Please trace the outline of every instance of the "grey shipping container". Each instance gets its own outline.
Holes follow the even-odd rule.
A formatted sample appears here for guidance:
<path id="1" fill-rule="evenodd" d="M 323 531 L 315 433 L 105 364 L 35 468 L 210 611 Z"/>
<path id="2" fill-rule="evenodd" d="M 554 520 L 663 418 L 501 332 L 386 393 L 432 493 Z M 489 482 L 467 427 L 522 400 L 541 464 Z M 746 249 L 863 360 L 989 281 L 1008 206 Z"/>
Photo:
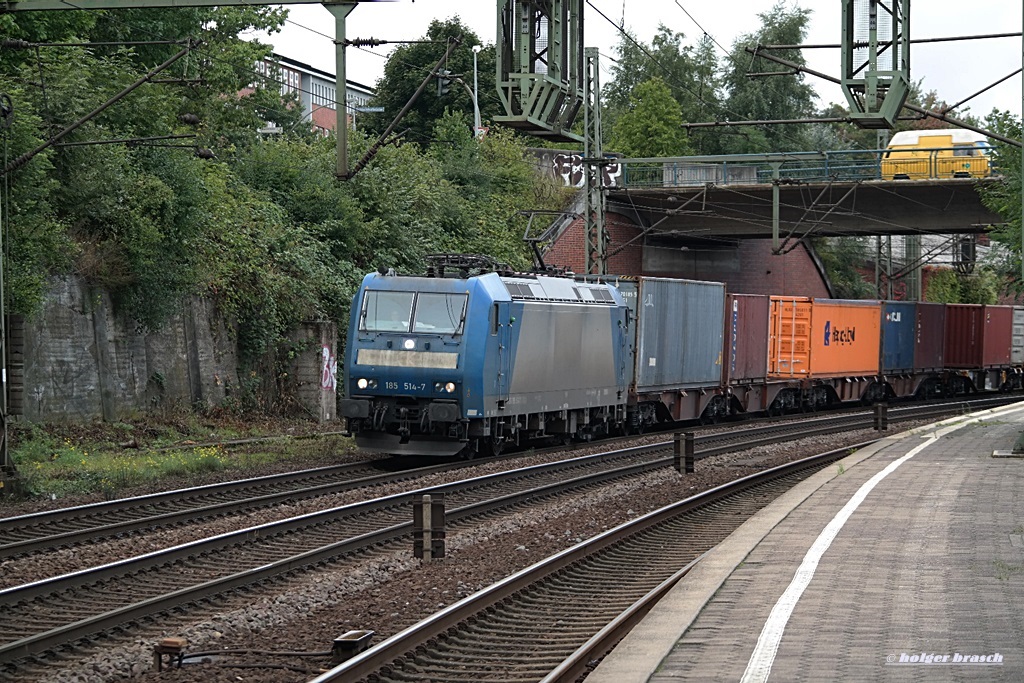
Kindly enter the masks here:
<path id="1" fill-rule="evenodd" d="M 726 315 L 725 360 L 725 376 L 727 384 L 760 383 L 766 379 L 768 362 L 768 338 L 770 299 L 765 295 L 729 294 L 727 298 Z"/>
<path id="2" fill-rule="evenodd" d="M 719 386 L 722 380 L 725 303 L 725 287 L 721 283 L 655 278 L 639 278 L 636 285 L 635 359 L 634 383 L 637 393 L 658 390 Z M 621 290 L 633 283 L 621 283 Z"/>
<path id="3" fill-rule="evenodd" d="M 1011 363 L 1015 365 L 1024 364 L 1024 306 L 1013 306 L 1013 313 L 1012 339 L 1011 352 Z"/>

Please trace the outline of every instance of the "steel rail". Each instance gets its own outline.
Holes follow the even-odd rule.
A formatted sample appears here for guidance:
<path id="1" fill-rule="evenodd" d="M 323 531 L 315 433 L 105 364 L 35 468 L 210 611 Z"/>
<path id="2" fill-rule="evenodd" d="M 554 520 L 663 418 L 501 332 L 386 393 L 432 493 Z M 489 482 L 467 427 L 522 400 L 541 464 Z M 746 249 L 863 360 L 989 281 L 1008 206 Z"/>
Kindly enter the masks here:
<path id="1" fill-rule="evenodd" d="M 344 478 L 350 473 L 356 474 L 372 469 L 372 464 L 363 463 L 324 468 L 225 483 L 69 508 L 0 520 L 0 538 L 9 538 L 39 532 L 39 536 L 8 542 L 0 546 L 0 559 L 156 527 L 167 527 L 195 520 L 228 515 L 236 512 L 387 483 L 391 483 L 467 466 L 463 464 L 437 465 L 357 478 Z M 68 531 L 46 532 L 65 523 L 72 525 L 87 525 L 90 519 L 95 519 L 98 524 Z M 259 489 L 285 487 L 298 483 L 302 488 L 286 488 L 275 493 L 259 494 Z M 326 478 L 342 478 L 338 481 L 313 485 L 309 483 Z M 125 515 L 138 515 L 132 519 L 108 522 L 103 521 Z M 233 499 L 212 504 L 203 502 L 225 496 Z M 195 506 L 165 512 L 159 510 L 190 504 Z"/>
<path id="2" fill-rule="evenodd" d="M 384 474 L 348 479 L 350 475 L 373 469 L 373 462 L 328 467 L 208 485 L 0 519 L 0 559 L 156 527 L 168 527 L 188 521 L 227 515 L 235 512 L 274 505 L 282 502 L 327 495 L 352 489 L 399 481 L 474 466 L 490 459 L 472 462 L 445 463 Z M 259 494 L 259 489 L 285 487 L 296 483 L 302 488 L 287 488 L 277 493 Z M 710 434 L 696 437 L 699 442 L 720 440 L 720 435 Z M 308 485 L 318 480 L 338 478 L 342 480 L 320 484 Z M 212 503 L 204 502 L 225 497 L 229 500 Z M 744 432 L 770 428 L 755 426 Z"/>
<path id="3" fill-rule="evenodd" d="M 360 680 L 403 658 L 418 648 L 526 588 L 563 569 L 611 548 L 624 539 L 647 531 L 669 520 L 707 506 L 746 490 L 805 469 L 817 467 L 845 456 L 851 446 L 756 473 L 696 495 L 633 520 L 560 552 L 490 586 L 434 614 L 311 681 L 310 683 L 329 683 Z M 643 607 L 636 607 L 633 614 L 623 622 L 642 616 Z M 659 595 L 670 587 L 663 584 L 655 594 Z M 865 442 L 854 447 L 862 447 L 872 442 Z M 602 638 L 597 644 L 604 646 Z M 568 670 L 576 665 L 567 665 Z"/>
<path id="4" fill-rule="evenodd" d="M 231 546 L 277 536 L 284 532 L 320 526 L 343 516 L 355 516 L 407 505 L 411 495 L 478 491 L 488 484 L 497 485 L 514 478 L 529 479 L 541 473 L 584 468 L 586 464 L 611 465 L 610 460 L 648 454 L 669 448 L 671 441 L 658 444 L 624 449 L 613 454 L 599 454 L 466 480 L 458 483 L 420 489 L 411 493 L 402 493 L 226 534 L 119 562 L 0 591 L 0 605 L 25 605 L 30 600 L 46 595 L 60 602 L 65 592 L 132 574 L 142 573 L 185 557 L 210 553 L 218 547 Z M 340 555 L 396 541 L 408 535 L 412 522 L 401 522 L 272 561 L 205 582 L 118 608 L 0 646 L 0 662 L 41 652 L 187 603 L 194 603 L 226 591 L 335 559 Z M 672 462 L 671 458 L 659 458 L 599 472 L 479 500 L 451 511 L 448 516 L 455 524 L 496 509 L 512 507 L 573 490 L 663 467 Z M 835 420 L 827 420 L 829 424 L 814 425 L 813 432 L 836 431 Z M 733 450 L 752 446 L 748 443 L 720 446 L 715 449 Z M 773 425 L 758 430 L 777 428 L 781 425 Z M 759 435 L 754 438 L 761 442 L 765 436 Z"/>
<path id="5" fill-rule="evenodd" d="M 451 484 L 398 494 L 221 535 L 117 562 L 0 591 L 0 606 L 11 606 L 42 598 L 58 600 L 70 591 L 118 579 L 130 574 L 148 573 L 191 557 L 210 554 L 218 549 L 324 524 L 342 515 L 354 517 L 407 506 L 413 495 L 445 492 L 450 496 L 458 489 L 469 490 L 516 477 L 521 478 L 558 470 L 558 462 L 463 481 L 462 487 Z M 255 567 L 248 568 L 211 581 L 112 610 L 0 646 L 0 662 L 34 654 L 185 603 L 195 602 L 226 591 L 329 560 L 339 555 L 398 540 L 412 532 L 410 521 L 384 527 L 374 531 Z M 665 460 L 629 465 L 486 499 L 451 511 L 448 516 L 455 521 L 613 479 L 623 478 L 664 466 Z M 587 460 L 600 466 L 602 458 L 597 455 L 568 461 L 561 469 L 580 469 Z M 625 453 L 622 457 L 635 457 L 638 453 Z"/>
<path id="6" fill-rule="evenodd" d="M 183 489 L 8 518 L 0 520 L 0 560 L 11 557 L 159 527 L 165 528 L 191 521 L 211 518 L 299 499 L 306 499 L 468 467 L 498 459 L 492 458 L 469 462 L 447 463 L 352 479 L 346 478 L 387 461 L 379 461 L 327 467 Z M 735 434 L 696 434 L 696 444 L 727 442 L 759 433 L 775 434 L 798 421 L 790 420 L 746 427 Z M 929 413 L 929 405 L 890 409 L 890 421 L 898 421 L 905 410 L 917 415 L 930 415 L 948 411 L 948 403 L 941 403 Z M 851 415 L 865 414 L 862 410 L 843 415 L 820 418 L 834 428 L 837 420 L 849 420 Z M 287 487 L 293 484 L 300 486 L 269 494 L 259 494 L 259 488 Z M 338 478 L 342 480 L 309 485 L 318 480 Z M 982 402 L 1006 402 L 1004 396 Z M 508 461 L 518 454 L 510 454 L 499 458 Z M 806 429 L 807 419 L 805 414 L 799 423 Z M 225 497 L 229 500 L 210 503 L 206 501 Z"/>

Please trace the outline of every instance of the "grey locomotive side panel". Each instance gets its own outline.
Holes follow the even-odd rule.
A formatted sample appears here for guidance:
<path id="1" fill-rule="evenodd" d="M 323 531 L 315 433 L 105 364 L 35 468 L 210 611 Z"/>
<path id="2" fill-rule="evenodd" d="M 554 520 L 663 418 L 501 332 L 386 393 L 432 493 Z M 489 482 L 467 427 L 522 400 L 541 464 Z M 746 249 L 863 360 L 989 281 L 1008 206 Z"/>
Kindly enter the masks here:
<path id="1" fill-rule="evenodd" d="M 526 302 L 523 306 L 517 330 L 510 389 L 510 412 L 530 412 L 616 403 L 617 386 L 611 311 L 608 307 Z"/>
<path id="2" fill-rule="evenodd" d="M 638 391 L 644 391 L 677 387 L 717 386 L 721 382 L 724 333 L 725 287 L 719 283 L 645 278 L 641 281 L 637 303 L 637 325 L 636 382 Z"/>

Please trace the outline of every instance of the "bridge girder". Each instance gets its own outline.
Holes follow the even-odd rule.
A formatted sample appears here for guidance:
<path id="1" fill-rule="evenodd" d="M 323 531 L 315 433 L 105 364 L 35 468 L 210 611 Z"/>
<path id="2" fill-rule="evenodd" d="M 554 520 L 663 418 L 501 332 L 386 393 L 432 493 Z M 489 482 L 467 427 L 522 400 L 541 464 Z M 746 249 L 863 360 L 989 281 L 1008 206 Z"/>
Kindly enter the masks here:
<path id="1" fill-rule="evenodd" d="M 941 179 L 943 180 L 806 183 L 779 186 L 779 216 L 781 236 L 791 242 L 803 236 L 858 236 L 979 233 L 1003 222 L 1002 217 L 983 206 L 976 185 L 1000 181 L 996 179 Z M 630 189 L 612 188 L 608 190 L 608 211 L 629 216 L 642 228 L 653 226 L 648 236 L 683 244 L 689 241 L 756 239 L 770 239 L 772 235 L 772 185 L 758 184 Z"/>

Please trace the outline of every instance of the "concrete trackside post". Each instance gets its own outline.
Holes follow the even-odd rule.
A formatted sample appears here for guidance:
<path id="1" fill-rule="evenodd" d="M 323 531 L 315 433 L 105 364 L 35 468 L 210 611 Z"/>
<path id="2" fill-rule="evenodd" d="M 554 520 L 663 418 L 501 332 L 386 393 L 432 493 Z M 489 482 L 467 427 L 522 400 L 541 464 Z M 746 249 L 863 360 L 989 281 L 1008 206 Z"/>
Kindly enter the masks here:
<path id="1" fill-rule="evenodd" d="M 444 497 L 444 493 L 434 493 L 414 497 L 413 504 L 413 547 L 414 557 L 429 562 L 434 559 L 441 559 L 445 557 L 446 545 L 446 517 Z"/>
<path id="2" fill-rule="evenodd" d="M 689 432 L 685 433 L 674 433 L 673 443 L 674 467 L 678 472 L 687 474 L 694 473 L 694 433 Z"/>
<path id="3" fill-rule="evenodd" d="M 874 418 L 876 431 L 887 431 L 888 427 L 887 407 L 887 403 L 879 403 L 875 405 L 875 414 Z"/>
<path id="4" fill-rule="evenodd" d="M 432 559 L 443 559 L 446 554 L 446 525 L 445 494 L 441 493 L 437 493 L 432 496 L 430 507 L 431 511 L 431 528 L 430 532 L 431 554 Z"/>

